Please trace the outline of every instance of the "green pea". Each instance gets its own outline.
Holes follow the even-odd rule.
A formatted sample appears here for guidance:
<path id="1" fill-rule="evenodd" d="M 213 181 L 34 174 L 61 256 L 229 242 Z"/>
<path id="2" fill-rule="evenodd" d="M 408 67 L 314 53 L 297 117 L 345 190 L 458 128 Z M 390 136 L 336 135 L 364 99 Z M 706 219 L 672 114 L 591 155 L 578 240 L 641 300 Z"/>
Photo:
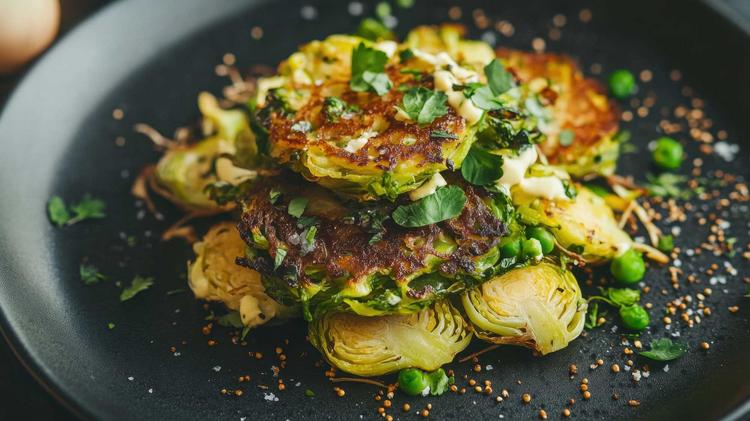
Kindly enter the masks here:
<path id="1" fill-rule="evenodd" d="M 392 12 L 390 4 L 386 2 L 381 2 L 377 4 L 375 8 L 375 15 L 381 19 L 384 19 L 390 16 L 391 16 Z"/>
<path id="2" fill-rule="evenodd" d="M 546 229 L 542 227 L 537 226 L 535 227 L 531 227 L 526 230 L 527 237 L 536 239 L 540 242 L 542 249 L 543 254 L 548 254 L 554 249 L 555 241 L 555 236 Z"/>
<path id="3" fill-rule="evenodd" d="M 669 253 L 673 250 L 674 246 L 673 236 L 671 235 L 666 235 L 664 236 L 660 236 L 658 240 L 657 250 L 658 249 L 665 253 Z"/>
<path id="4" fill-rule="evenodd" d="M 628 329 L 640 331 L 644 330 L 650 324 L 650 316 L 642 306 L 638 304 L 620 307 L 619 312 L 623 326 Z"/>
<path id="5" fill-rule="evenodd" d="M 501 254 L 503 258 L 508 258 L 517 256 L 521 250 L 521 243 L 520 239 L 511 239 L 510 241 L 504 244 L 501 248 Z"/>
<path id="6" fill-rule="evenodd" d="M 410 8 L 414 6 L 415 0 L 396 0 L 396 5 L 401 8 Z"/>
<path id="7" fill-rule="evenodd" d="M 613 96 L 619 99 L 625 99 L 634 93 L 636 84 L 634 75 L 630 71 L 623 69 L 619 69 L 611 73 L 608 81 L 609 89 Z"/>
<path id="8" fill-rule="evenodd" d="M 613 276 L 619 281 L 624 284 L 633 284 L 641 280 L 645 273 L 645 264 L 640 253 L 630 248 L 629 250 L 617 257 L 611 262 L 610 269 Z"/>
<path id="9" fill-rule="evenodd" d="M 399 371 L 398 382 L 400 389 L 409 395 L 414 396 L 421 395 L 424 390 L 428 387 L 428 383 L 423 371 L 415 368 L 410 368 Z"/>
<path id="10" fill-rule="evenodd" d="M 522 254 L 524 259 L 537 259 L 543 257 L 543 250 L 540 241 L 534 238 L 530 238 L 523 241 L 521 246 L 522 250 Z"/>
<path id="11" fill-rule="evenodd" d="M 667 170 L 673 170 L 679 168 L 682 163 L 684 155 L 684 150 L 681 144 L 677 141 L 669 137 L 662 137 L 658 139 L 657 138 L 655 147 L 652 153 L 652 158 L 655 164 L 660 167 Z"/>

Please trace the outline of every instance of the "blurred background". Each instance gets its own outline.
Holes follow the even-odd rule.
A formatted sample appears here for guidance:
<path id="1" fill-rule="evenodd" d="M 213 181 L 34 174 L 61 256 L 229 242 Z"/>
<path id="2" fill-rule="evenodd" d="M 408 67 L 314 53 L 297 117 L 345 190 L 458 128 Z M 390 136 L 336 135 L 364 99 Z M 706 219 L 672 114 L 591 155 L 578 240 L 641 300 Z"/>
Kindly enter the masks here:
<path id="1" fill-rule="evenodd" d="M 115 0 L 0 0 L 0 110 L 14 87 L 20 80 L 36 58 L 85 18 L 107 4 Z M 70 420 L 76 419 L 26 372 L 4 340 L 0 340 L 0 420 L 19 419 Z M 750 0 L 703 0 L 721 5 L 729 17 L 739 25 L 750 27 Z M 675 7 L 679 7 L 683 0 L 674 0 Z"/>

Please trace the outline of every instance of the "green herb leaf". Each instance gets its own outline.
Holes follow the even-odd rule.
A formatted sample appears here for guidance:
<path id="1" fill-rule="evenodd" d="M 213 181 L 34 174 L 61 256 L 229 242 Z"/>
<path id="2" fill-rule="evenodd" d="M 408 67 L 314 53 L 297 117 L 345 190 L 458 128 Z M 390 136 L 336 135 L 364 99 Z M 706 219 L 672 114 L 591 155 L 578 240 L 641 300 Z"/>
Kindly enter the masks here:
<path id="1" fill-rule="evenodd" d="M 154 282 L 152 277 L 146 277 L 136 276 L 132 281 L 130 286 L 126 288 L 121 292 L 120 297 L 120 301 L 125 301 L 129 300 L 134 297 L 139 293 L 146 290 L 152 286 Z"/>
<path id="2" fill-rule="evenodd" d="M 394 34 L 384 25 L 378 20 L 368 17 L 361 21 L 357 29 L 355 34 L 361 37 L 372 41 L 383 40 L 391 40 L 395 38 Z"/>
<path id="3" fill-rule="evenodd" d="M 441 139 L 449 139 L 454 140 L 459 138 L 456 134 L 442 130 L 434 130 L 430 132 L 430 138 Z"/>
<path id="4" fill-rule="evenodd" d="M 489 64 L 484 67 L 484 72 L 487 78 L 489 88 L 494 95 L 495 96 L 503 94 L 513 87 L 513 77 L 511 73 L 507 71 L 499 60 L 493 59 Z"/>
<path id="5" fill-rule="evenodd" d="M 661 235 L 658 240 L 657 249 L 665 253 L 669 253 L 673 250 L 674 246 L 673 235 Z"/>
<path id="6" fill-rule="evenodd" d="M 599 326 L 598 321 L 599 316 L 598 307 L 598 302 L 593 302 L 589 304 L 589 305 L 584 326 L 587 329 L 592 329 Z"/>
<path id="7" fill-rule="evenodd" d="M 472 102 L 479 108 L 483 110 L 489 111 L 496 110 L 502 108 L 502 104 L 497 100 L 496 96 L 489 87 L 485 85 L 473 90 L 470 96 Z"/>
<path id="8" fill-rule="evenodd" d="M 575 136 L 574 132 L 569 129 L 565 129 L 559 132 L 559 143 L 563 146 L 569 146 L 574 142 Z"/>
<path id="9" fill-rule="evenodd" d="M 654 341 L 650 344 L 651 350 L 640 352 L 640 355 L 656 361 L 670 361 L 680 357 L 687 351 L 687 347 L 685 344 L 674 342 L 670 339 L 666 338 L 662 338 Z"/>
<path id="10" fill-rule="evenodd" d="M 269 201 L 271 204 L 275 204 L 281 195 L 281 193 L 280 191 L 275 189 L 271 189 L 269 192 Z"/>
<path id="11" fill-rule="evenodd" d="M 502 166 L 503 162 L 502 156 L 491 153 L 477 147 L 472 147 L 463 162 L 461 168 L 461 173 L 464 178 L 472 184 L 482 186 L 491 184 L 500 179 L 503 174 Z"/>
<path id="12" fill-rule="evenodd" d="M 107 277 L 99 272 L 99 271 L 95 266 L 91 265 L 81 264 L 79 270 L 81 280 L 87 285 L 97 284 L 99 281 L 107 279 Z"/>
<path id="13" fill-rule="evenodd" d="M 337 121 L 340 117 L 357 112 L 360 109 L 354 105 L 350 105 L 338 97 L 326 97 L 323 104 L 323 112 L 329 122 Z"/>
<path id="14" fill-rule="evenodd" d="M 352 52 L 351 67 L 351 75 L 350 86 L 353 91 L 360 92 L 372 91 L 381 96 L 388 92 L 391 87 L 390 81 L 385 73 L 385 65 L 388 59 L 387 55 L 383 52 L 366 46 L 361 42 Z"/>
<path id="15" fill-rule="evenodd" d="M 88 219 L 98 219 L 103 218 L 107 215 L 104 212 L 106 205 L 102 200 L 93 198 L 87 194 L 80 202 L 72 206 L 71 209 L 75 216 L 66 223 L 69 225 Z"/>
<path id="16" fill-rule="evenodd" d="M 635 305 L 640 299 L 640 291 L 627 288 L 610 288 L 602 289 L 602 294 L 610 300 L 612 305 L 616 307 Z"/>
<path id="17" fill-rule="evenodd" d="M 441 92 L 430 90 L 420 86 L 418 87 L 409 89 L 404 95 L 402 101 L 402 110 L 414 121 L 421 125 L 430 124 L 437 118 L 443 116 L 448 112 L 447 101 L 447 95 Z"/>
<path id="18" fill-rule="evenodd" d="M 286 249 L 278 248 L 277 247 L 274 259 L 274 270 L 278 269 L 281 265 L 287 253 Z"/>
<path id="19" fill-rule="evenodd" d="M 314 397 L 316 396 L 314 392 L 312 390 L 308 389 L 306 389 L 304 393 L 305 396 L 308 397 Z"/>
<path id="20" fill-rule="evenodd" d="M 403 50 L 399 52 L 399 56 L 400 60 L 402 63 L 414 57 L 414 53 L 413 50 L 406 48 L 408 49 Z"/>
<path id="21" fill-rule="evenodd" d="M 393 211 L 392 216 L 394 222 L 401 226 L 408 227 L 419 227 L 429 225 L 456 217 L 461 214 L 467 200 L 466 195 L 460 187 L 456 186 L 445 186 L 437 189 L 434 193 L 408 205 L 402 205 L 398 207 Z"/>
<path id="22" fill-rule="evenodd" d="M 71 218 L 71 217 L 62 198 L 58 196 L 53 196 L 49 201 L 47 207 L 49 217 L 52 222 L 59 227 L 64 226 Z"/>
<path id="23" fill-rule="evenodd" d="M 432 372 L 425 373 L 424 377 L 427 382 L 429 386 L 430 391 L 430 395 L 436 396 L 441 395 L 446 392 L 449 388 L 455 381 L 453 377 L 448 377 L 443 369 L 440 368 Z"/>
<path id="24" fill-rule="evenodd" d="M 237 311 L 232 311 L 220 317 L 217 321 L 218 324 L 222 326 L 227 327 L 243 328 L 244 324 L 242 323 L 241 314 Z"/>
<path id="25" fill-rule="evenodd" d="M 679 175 L 665 172 L 656 177 L 650 174 L 647 174 L 647 178 L 648 182 L 647 187 L 651 195 L 663 197 L 669 197 L 679 199 L 688 199 L 692 196 L 691 192 L 684 190 L 679 186 L 687 181 L 687 176 Z"/>
<path id="26" fill-rule="evenodd" d="M 307 228 L 304 234 L 304 241 L 301 247 L 301 250 L 303 255 L 308 253 L 314 249 L 315 239 L 317 232 L 317 226 L 313 225 Z"/>
<path id="27" fill-rule="evenodd" d="M 288 214 L 298 219 L 303 214 L 306 207 L 309 201 L 309 199 L 305 197 L 298 197 L 291 200 L 288 205 Z"/>

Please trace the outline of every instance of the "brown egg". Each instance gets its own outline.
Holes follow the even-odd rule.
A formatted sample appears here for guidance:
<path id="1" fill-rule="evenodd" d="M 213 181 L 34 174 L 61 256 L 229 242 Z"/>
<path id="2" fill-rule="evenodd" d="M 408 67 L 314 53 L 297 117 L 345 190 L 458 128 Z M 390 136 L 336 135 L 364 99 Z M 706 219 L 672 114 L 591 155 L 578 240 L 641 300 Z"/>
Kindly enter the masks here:
<path id="1" fill-rule="evenodd" d="M 17 69 L 35 57 L 50 45 L 58 31 L 60 19 L 60 7 L 59 0 L 0 0 L 0 74 L 9 73 Z"/>

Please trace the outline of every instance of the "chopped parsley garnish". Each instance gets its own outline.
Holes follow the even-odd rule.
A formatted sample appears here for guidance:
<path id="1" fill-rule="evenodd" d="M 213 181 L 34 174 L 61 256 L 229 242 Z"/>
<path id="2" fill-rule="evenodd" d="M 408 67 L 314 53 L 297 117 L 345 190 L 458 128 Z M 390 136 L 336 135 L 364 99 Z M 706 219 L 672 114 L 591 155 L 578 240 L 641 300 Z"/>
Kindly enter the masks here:
<path id="1" fill-rule="evenodd" d="M 315 238 L 317 233 L 317 228 L 315 225 L 311 225 L 305 230 L 303 238 L 303 242 L 301 248 L 302 256 L 310 252 L 314 249 L 315 242 Z"/>
<path id="2" fill-rule="evenodd" d="M 271 204 L 275 204 L 281 195 L 281 193 L 280 191 L 275 189 L 271 189 L 269 192 L 269 201 Z"/>
<path id="3" fill-rule="evenodd" d="M 481 109 L 488 111 L 497 110 L 502 108 L 502 104 L 497 100 L 495 95 L 488 86 L 482 86 L 475 89 L 471 93 L 470 98 L 474 105 Z"/>
<path id="4" fill-rule="evenodd" d="M 81 201 L 72 205 L 68 208 L 63 200 L 58 196 L 53 196 L 48 203 L 47 208 L 49 217 L 52 222 L 59 227 L 67 225 L 71 225 L 89 219 L 100 219 L 106 216 L 104 212 L 106 205 L 102 200 L 93 198 L 90 195 L 86 194 Z"/>
<path id="5" fill-rule="evenodd" d="M 408 205 L 403 205 L 399 206 L 393 211 L 392 216 L 394 222 L 401 226 L 408 227 L 421 227 L 454 218 L 460 215 L 466 203 L 467 199 L 465 194 L 461 188 L 457 186 L 445 186 L 437 189 L 434 193 Z"/>
<path id="6" fill-rule="evenodd" d="M 387 55 L 383 52 L 366 46 L 361 42 L 352 52 L 351 67 L 351 75 L 350 86 L 353 91 L 360 92 L 372 91 L 381 96 L 388 92 L 391 87 L 391 83 L 385 72 L 385 65 L 388 59 Z"/>
<path id="7" fill-rule="evenodd" d="M 281 248 L 277 248 L 275 253 L 274 262 L 274 270 L 278 269 L 281 265 L 282 264 L 284 259 L 287 254 L 286 250 Z"/>
<path id="8" fill-rule="evenodd" d="M 95 284 L 102 280 L 106 280 L 108 278 L 99 272 L 98 268 L 92 265 L 81 264 L 79 269 L 80 277 L 84 284 L 89 285 Z"/>
<path id="9" fill-rule="evenodd" d="M 563 146 L 569 146 L 574 142 L 575 136 L 574 132 L 569 129 L 565 129 L 559 132 L 559 143 Z"/>
<path id="10" fill-rule="evenodd" d="M 401 51 L 399 54 L 400 61 L 403 63 L 403 62 L 407 61 L 415 56 L 413 51 L 412 50 L 407 48 L 407 49 Z"/>
<path id="11" fill-rule="evenodd" d="M 484 72 L 487 78 L 489 88 L 494 96 L 500 95 L 510 90 L 513 86 L 513 77 L 511 73 L 507 71 L 501 62 L 494 58 L 491 62 L 484 67 Z"/>
<path id="12" fill-rule="evenodd" d="M 134 297 L 139 293 L 146 290 L 151 287 L 154 283 L 152 277 L 142 277 L 137 275 L 132 281 L 130 286 L 121 291 L 120 297 L 120 301 L 125 301 L 129 300 Z"/>
<path id="13" fill-rule="evenodd" d="M 687 177 L 683 175 L 679 175 L 665 172 L 656 177 L 647 173 L 647 178 L 648 182 L 647 186 L 649 193 L 655 196 L 676 198 L 677 199 L 689 199 L 692 195 L 691 191 L 684 190 L 679 186 L 687 181 Z"/>
<path id="14" fill-rule="evenodd" d="M 326 97 L 323 104 L 323 111 L 327 121 L 332 122 L 337 121 L 341 117 L 359 111 L 358 106 L 350 105 L 338 97 Z"/>
<path id="15" fill-rule="evenodd" d="M 674 342 L 670 339 L 666 338 L 662 338 L 654 341 L 650 345 L 651 349 L 646 351 L 639 352 L 639 355 L 657 361 L 670 361 L 680 357 L 687 352 L 687 347 L 685 344 Z"/>
<path id="16" fill-rule="evenodd" d="M 116 326 L 115 323 L 111 322 L 110 321 L 107 325 L 107 326 L 109 330 L 113 330 Z"/>
<path id="17" fill-rule="evenodd" d="M 372 18 L 365 18 L 360 23 L 355 34 L 363 38 L 374 41 L 381 40 L 391 40 L 395 38 L 394 34 L 381 22 Z"/>
<path id="18" fill-rule="evenodd" d="M 461 173 L 464 178 L 472 184 L 482 186 L 491 184 L 500 179 L 503 174 L 502 166 L 503 162 L 502 156 L 491 153 L 477 147 L 472 147 L 466 157 L 461 167 Z"/>
<path id="19" fill-rule="evenodd" d="M 288 205 L 288 214 L 296 218 L 301 217 L 305 210 L 310 199 L 303 197 L 298 197 L 291 200 Z"/>
<path id="20" fill-rule="evenodd" d="M 437 118 L 447 114 L 448 110 L 447 103 L 447 95 L 442 92 L 430 90 L 420 86 L 421 87 L 412 88 L 405 92 L 402 101 L 402 105 L 399 109 L 408 115 L 414 121 L 421 125 L 430 124 Z"/>

